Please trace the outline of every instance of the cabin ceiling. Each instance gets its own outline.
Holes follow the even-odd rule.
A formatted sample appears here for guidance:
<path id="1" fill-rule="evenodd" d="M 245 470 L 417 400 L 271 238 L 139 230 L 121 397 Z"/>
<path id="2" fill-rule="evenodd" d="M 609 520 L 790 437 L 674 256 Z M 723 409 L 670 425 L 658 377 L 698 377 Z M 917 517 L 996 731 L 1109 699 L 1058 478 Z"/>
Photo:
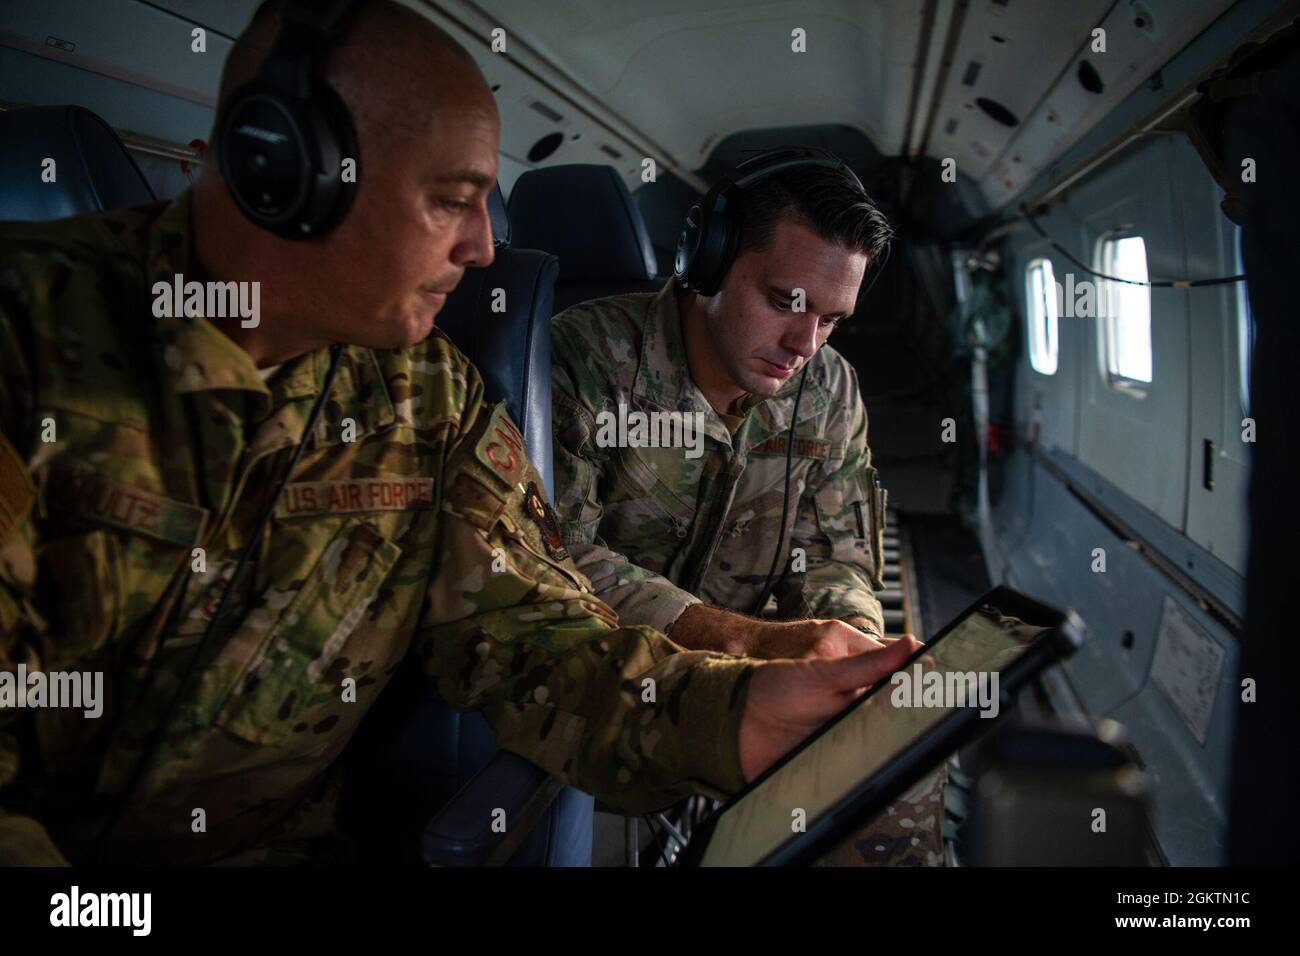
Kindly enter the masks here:
<path id="1" fill-rule="evenodd" d="M 503 116 L 501 180 L 506 189 L 526 168 L 562 163 L 609 163 L 637 189 L 646 157 L 702 190 L 719 146 L 751 131 L 842 128 L 859 131 L 879 155 L 953 158 L 965 192 L 973 185 L 991 210 L 1015 201 L 1034 178 L 1233 4 L 1231 0 L 911 0 L 400 0 L 440 23 L 469 48 L 493 86 Z M 121 128 L 180 144 L 208 135 L 223 54 L 251 16 L 259 0 L 45 0 L 40 4 L 10 6 L 0 36 L 0 55 L 14 80 L 0 85 L 0 99 L 20 104 L 76 99 Z M 188 36 L 194 23 L 211 30 L 208 57 L 191 56 Z M 1090 49 L 1094 27 L 1106 30 L 1107 51 L 1100 55 Z M 155 91 L 169 99 L 128 96 L 122 83 Z M 77 83 L 69 66 L 100 75 L 93 83 Z M 792 31 L 803 29 L 807 52 L 792 52 Z M 493 52 L 492 37 L 504 30 L 505 52 Z"/>
<path id="2" fill-rule="evenodd" d="M 719 141 L 746 130 L 836 124 L 860 129 L 885 156 L 920 155 L 955 159 L 958 174 L 973 178 L 994 209 L 1014 199 L 1027 183 L 1232 4 L 1233 0 L 1086 0 L 804 0 L 760 3 L 753 0 L 440 0 L 432 5 L 451 14 L 467 10 L 505 29 L 507 38 L 546 62 L 652 142 L 669 166 L 689 171 L 701 170 Z M 792 53 L 792 30 L 805 30 L 806 53 Z M 1093 30 L 1106 30 L 1106 53 L 1092 52 Z M 1077 71 L 1085 58 L 1097 75 L 1086 88 Z"/>

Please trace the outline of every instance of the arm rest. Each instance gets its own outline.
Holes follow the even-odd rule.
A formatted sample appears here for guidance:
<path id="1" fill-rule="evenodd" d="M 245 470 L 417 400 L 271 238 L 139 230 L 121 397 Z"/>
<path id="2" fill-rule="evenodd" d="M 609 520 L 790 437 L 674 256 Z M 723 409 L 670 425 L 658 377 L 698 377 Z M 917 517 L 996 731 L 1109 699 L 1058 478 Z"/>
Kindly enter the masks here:
<path id="1" fill-rule="evenodd" d="M 464 785 L 428 824 L 422 838 L 422 859 L 429 866 L 469 866 L 500 865 L 507 861 L 563 787 L 561 783 L 520 756 L 501 749 L 487 765 Z M 493 823 L 504 818 L 504 833 L 499 824 L 494 831 Z"/>

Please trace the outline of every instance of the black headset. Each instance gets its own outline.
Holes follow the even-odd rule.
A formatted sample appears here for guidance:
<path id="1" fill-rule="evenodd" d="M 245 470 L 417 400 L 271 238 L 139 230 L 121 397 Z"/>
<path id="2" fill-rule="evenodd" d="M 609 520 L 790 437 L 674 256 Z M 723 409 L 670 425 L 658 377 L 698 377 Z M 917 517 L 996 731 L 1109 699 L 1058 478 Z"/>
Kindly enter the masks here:
<path id="1" fill-rule="evenodd" d="M 735 196 L 740 192 L 787 169 L 798 167 L 824 167 L 838 170 L 867 195 L 861 181 L 846 164 L 828 151 L 809 147 L 786 147 L 768 151 L 742 162 L 714 185 L 704 197 L 690 208 L 677 244 L 674 269 L 675 277 L 683 288 L 705 296 L 712 296 L 718 291 L 736 255 L 740 231 L 733 209 Z"/>
<path id="2" fill-rule="evenodd" d="M 259 226 L 287 239 L 305 239 L 323 234 L 342 220 L 354 197 L 355 183 L 342 182 L 342 161 L 347 158 L 359 161 L 357 136 L 347 108 L 333 88 L 313 71 L 338 35 L 355 0 L 289 0 L 280 12 L 281 25 L 275 43 L 255 79 L 237 89 L 223 106 L 217 123 L 219 168 L 231 194 L 246 217 Z"/>

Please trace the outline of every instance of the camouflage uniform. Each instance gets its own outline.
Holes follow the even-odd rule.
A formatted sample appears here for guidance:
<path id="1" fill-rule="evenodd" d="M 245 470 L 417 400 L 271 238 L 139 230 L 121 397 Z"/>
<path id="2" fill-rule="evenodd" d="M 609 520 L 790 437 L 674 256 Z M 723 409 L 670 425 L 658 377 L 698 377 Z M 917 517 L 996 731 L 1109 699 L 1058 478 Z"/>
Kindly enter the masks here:
<path id="1" fill-rule="evenodd" d="M 328 402 L 263 541 L 248 592 L 224 639 L 208 650 L 107 850 L 107 860 L 206 863 L 259 846 L 328 840 L 334 831 L 340 752 L 405 655 L 414 653 L 452 706 L 484 710 L 504 745 L 572 784 L 633 812 L 665 805 L 692 793 L 726 794 L 742 786 L 736 738 L 751 661 L 680 649 L 650 627 L 623 627 L 575 568 L 530 492 L 541 484 L 502 405 L 486 405 L 480 375 L 442 333 L 410 349 L 382 351 L 347 346 Z M 188 195 L 175 201 L 44 224 L 6 224 L 0 232 L 0 670 L 103 671 L 109 701 L 100 720 L 70 709 L 0 710 L 0 860 L 84 859 L 176 686 L 264 504 L 288 463 L 323 382 L 329 354 L 320 350 L 287 362 L 267 385 L 246 354 L 204 318 L 154 318 L 151 288 L 179 273 L 201 279 L 191 256 Z M 175 636 L 162 643 L 169 607 L 188 577 L 188 595 Z M 655 680 L 656 703 L 642 703 L 643 678 Z M 206 834 L 191 831 L 195 808 L 206 812 Z M 345 679 L 355 679 L 356 702 L 344 701 Z M 199 547 L 206 549 L 206 573 L 194 570 Z M 342 438 L 347 419 L 355 423 L 355 441 Z M 52 421 L 56 441 L 41 440 Z"/>
<path id="2" fill-rule="evenodd" d="M 565 542 L 601 597 L 624 618 L 668 630 L 686 606 L 698 602 L 749 612 L 764 587 L 779 531 L 784 496 L 787 440 L 799 376 L 792 376 L 772 399 L 747 396 L 735 434 L 712 408 L 689 376 L 672 281 L 661 291 L 608 298 L 576 305 L 552 321 L 554 458 L 557 505 Z M 884 493 L 879 487 L 867 442 L 867 419 L 852 366 L 830 347 L 823 347 L 811 362 L 796 425 L 785 564 L 796 546 L 805 550 L 807 571 L 785 573 L 775 590 L 781 619 L 866 617 L 883 634 L 881 607 L 872 590 L 881 587 Z M 679 448 L 609 448 L 598 445 L 598 415 L 605 410 L 617 416 L 620 403 L 633 410 L 703 414 L 705 453 L 692 460 Z"/>
<path id="3" fill-rule="evenodd" d="M 771 399 L 749 394 L 730 423 L 717 413 L 689 376 L 674 281 L 657 293 L 636 293 L 580 303 L 555 318 L 552 322 L 554 463 L 557 505 L 564 542 L 600 597 L 625 621 L 668 630 L 686 607 L 699 601 L 748 614 L 764 588 L 778 537 L 785 491 L 787 442 L 799 376 L 792 376 Z M 882 588 L 885 493 L 880 486 L 867 441 L 868 424 L 854 368 L 832 348 L 824 345 L 811 360 L 797 419 L 783 573 L 774 590 L 780 619 L 863 617 L 883 634 L 883 614 L 872 589 Z M 906 831 L 876 828 L 861 837 L 871 849 L 862 855 L 876 862 L 936 863 L 941 856 L 942 773 L 907 794 L 915 799 L 900 817 L 893 806 L 884 816 L 909 820 Z M 619 415 L 620 404 L 629 411 L 703 413 L 704 454 L 690 459 L 682 447 L 602 447 L 601 423 Z M 792 549 L 803 548 L 806 572 L 792 569 Z"/>

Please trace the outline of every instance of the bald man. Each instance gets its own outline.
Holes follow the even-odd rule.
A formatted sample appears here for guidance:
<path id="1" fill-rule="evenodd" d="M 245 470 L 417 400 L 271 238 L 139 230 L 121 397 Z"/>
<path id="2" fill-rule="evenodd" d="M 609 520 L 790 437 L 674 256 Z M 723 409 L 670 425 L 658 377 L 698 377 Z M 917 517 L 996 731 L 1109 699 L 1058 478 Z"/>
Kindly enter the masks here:
<path id="1" fill-rule="evenodd" d="M 908 656 L 909 642 L 839 661 L 760 661 L 680 648 L 650 626 L 622 627 L 556 541 L 553 515 L 504 406 L 486 404 L 479 373 L 433 324 L 464 270 L 493 261 L 487 198 L 497 174 L 498 118 L 492 95 L 467 52 L 418 14 L 385 1 L 353 8 L 320 71 L 351 113 L 360 145 L 352 205 L 334 229 L 297 242 L 257 226 L 242 214 L 215 162 L 177 200 L 48 223 L 0 225 L 0 863 L 349 861 L 355 849 L 336 823 L 340 752 L 401 661 L 413 653 L 449 703 L 486 713 L 503 746 L 618 807 L 641 812 L 695 793 L 729 795 Z M 230 54 L 220 100 L 256 74 L 280 27 L 276 11 L 264 7 Z M 212 298 L 173 295 L 189 283 L 237 283 L 258 315 L 206 309 Z"/>

